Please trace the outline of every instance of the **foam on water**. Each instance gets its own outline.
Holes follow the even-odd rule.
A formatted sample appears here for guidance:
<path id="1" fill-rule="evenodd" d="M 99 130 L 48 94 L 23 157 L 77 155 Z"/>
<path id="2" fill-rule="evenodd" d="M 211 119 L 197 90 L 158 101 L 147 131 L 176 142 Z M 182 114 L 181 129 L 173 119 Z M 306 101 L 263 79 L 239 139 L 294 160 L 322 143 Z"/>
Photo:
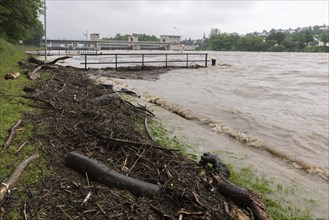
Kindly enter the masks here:
<path id="1" fill-rule="evenodd" d="M 299 160 L 280 151 L 272 147 L 268 144 L 258 140 L 257 139 L 246 134 L 238 131 L 222 123 L 212 121 L 212 120 L 206 117 L 195 115 L 191 111 L 185 110 L 181 107 L 177 105 L 171 105 L 161 98 L 150 95 L 144 94 L 143 96 L 148 102 L 153 103 L 162 107 L 173 113 L 177 114 L 181 116 L 186 119 L 199 121 L 204 125 L 208 126 L 218 133 L 224 133 L 229 136 L 239 141 L 244 144 L 245 144 L 249 147 L 253 147 L 262 149 L 267 151 L 273 155 L 289 162 L 296 168 L 304 169 L 306 171 L 310 173 L 314 173 L 318 175 L 327 180 L 328 180 L 329 176 L 329 170 L 324 170 L 320 167 L 315 166 L 307 163 L 305 161 Z"/>
<path id="2" fill-rule="evenodd" d="M 273 155 L 288 161 L 296 167 L 312 173 L 316 173 L 328 180 L 329 160 L 328 148 L 329 136 L 329 117 L 328 113 L 329 97 L 329 75 L 328 71 L 329 59 L 329 54 L 313 53 L 261 53 L 239 52 L 210 52 L 208 57 L 217 58 L 219 65 L 206 68 L 173 70 L 163 75 L 156 81 L 130 80 L 120 80 L 132 86 L 140 93 L 144 92 L 150 101 L 190 120 L 197 121 L 217 132 L 232 137 L 247 146 L 265 150 Z"/>
<path id="3" fill-rule="evenodd" d="M 217 58 L 221 64 L 226 62 L 227 66 L 218 66 L 195 70 L 190 69 L 175 70 L 161 76 L 159 80 L 152 82 L 137 80 L 121 80 L 126 83 L 133 86 L 138 92 L 146 92 L 146 97 L 152 102 L 191 120 L 195 120 L 215 130 L 219 133 L 224 133 L 245 144 L 244 145 L 263 149 L 280 158 L 289 161 L 297 167 L 319 175 L 328 180 L 329 166 L 328 142 L 329 120 L 328 110 L 329 76 L 328 70 L 329 60 L 328 54 L 296 53 L 252 53 L 230 52 L 218 52 L 209 56 Z"/>
<path id="4" fill-rule="evenodd" d="M 193 120 L 198 122 L 209 127 L 218 133 L 225 134 L 230 137 L 235 139 L 249 147 L 258 148 L 266 151 L 270 153 L 274 156 L 282 159 L 289 163 L 297 169 L 302 169 L 309 173 L 318 175 L 327 181 L 329 178 L 329 169 L 324 169 L 315 165 L 310 164 L 305 161 L 298 159 L 275 148 L 269 143 L 264 142 L 259 140 L 258 139 L 247 134 L 239 131 L 223 123 L 217 122 L 208 117 L 198 115 L 193 112 L 182 107 L 176 104 L 172 104 L 161 98 L 150 94 L 146 92 L 141 92 L 141 98 L 151 103 L 158 105 L 167 110 L 184 118 L 189 120 Z M 133 87 L 125 83 L 115 80 L 114 81 L 116 87 L 132 89 L 135 90 Z"/>

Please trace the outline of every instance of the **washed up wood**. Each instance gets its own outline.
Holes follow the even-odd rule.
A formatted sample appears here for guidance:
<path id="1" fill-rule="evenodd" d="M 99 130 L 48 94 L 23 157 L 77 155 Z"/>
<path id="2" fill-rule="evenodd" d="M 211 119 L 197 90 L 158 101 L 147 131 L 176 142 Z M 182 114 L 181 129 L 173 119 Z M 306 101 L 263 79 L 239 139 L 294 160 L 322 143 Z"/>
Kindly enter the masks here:
<path id="1" fill-rule="evenodd" d="M 76 152 L 70 152 L 65 159 L 66 166 L 67 166 L 77 171 L 84 176 L 87 172 L 88 177 L 98 182 L 106 185 L 110 187 L 114 187 L 127 190 L 137 196 L 144 196 L 152 198 L 159 194 L 161 188 L 157 185 L 145 182 L 125 175 L 119 173 L 111 169 L 104 164 L 96 160 Z"/>
<path id="2" fill-rule="evenodd" d="M 18 72 L 12 72 L 7 74 L 6 73 L 5 79 L 8 79 L 6 80 L 11 79 L 15 79 L 19 77 L 20 75 L 20 73 Z"/>
<path id="3" fill-rule="evenodd" d="M 56 59 L 55 59 L 52 61 L 46 64 L 48 65 L 52 65 L 57 63 L 58 61 L 68 59 L 73 57 L 70 56 L 62 56 L 64 57 L 60 57 Z"/>
<path id="4" fill-rule="evenodd" d="M 213 169 L 214 169 L 219 172 L 219 174 L 223 176 L 226 180 L 227 179 L 230 177 L 230 171 L 226 165 L 226 164 L 221 161 L 219 157 L 213 154 L 209 153 L 204 153 L 201 157 L 201 159 L 199 163 L 203 166 L 208 166 L 206 165 L 211 164 Z"/>
<path id="5" fill-rule="evenodd" d="M 155 140 L 152 136 L 149 129 L 147 119 L 147 115 L 144 120 L 144 127 L 146 131 L 146 133 L 149 138 L 152 142 L 155 142 Z"/>
<path id="6" fill-rule="evenodd" d="M 113 93 L 109 93 L 111 94 L 107 94 L 97 97 L 93 100 L 93 104 L 97 106 L 111 105 L 115 105 L 116 106 L 120 105 L 123 101 L 118 95 L 119 94 Z"/>
<path id="7" fill-rule="evenodd" d="M 268 217 L 265 211 L 265 206 L 263 202 L 262 197 L 258 194 L 252 191 L 235 185 L 224 178 L 218 175 L 213 175 L 214 181 L 220 193 L 225 197 L 232 201 L 237 205 L 240 207 L 245 208 L 249 208 L 252 212 L 253 216 L 255 220 L 266 220 L 269 218 Z"/>
<path id="8" fill-rule="evenodd" d="M 140 97 L 133 91 L 129 90 L 125 88 L 120 88 L 122 89 L 114 92 L 118 93 L 122 93 L 130 95 L 136 97 Z"/>
<path id="9" fill-rule="evenodd" d="M 32 161 L 38 158 L 40 156 L 36 153 L 34 154 L 23 161 L 19 164 L 10 176 L 6 182 L 0 184 L 0 202 L 4 199 L 7 193 L 11 191 L 10 190 L 17 182 L 21 174 L 27 165 Z"/>
<path id="10" fill-rule="evenodd" d="M 73 57 L 67 56 L 62 56 L 64 57 L 60 57 L 50 62 L 46 63 L 37 59 L 33 58 L 29 58 L 29 61 L 38 64 L 34 70 L 30 73 L 28 75 L 29 79 L 34 80 L 38 79 L 40 78 L 40 74 L 37 72 L 40 71 L 42 69 L 58 69 L 58 66 L 54 66 L 58 61 L 67 59 Z"/>
<path id="11" fill-rule="evenodd" d="M 262 199 L 261 195 L 257 194 L 257 193 L 247 189 L 238 186 L 228 181 L 229 175 L 230 177 L 230 172 L 225 163 L 222 162 L 219 157 L 213 154 L 209 153 L 205 153 L 201 156 L 200 165 L 204 166 L 208 166 L 208 163 L 212 165 L 212 169 L 217 172 L 212 174 L 214 183 L 217 187 L 220 193 L 225 197 L 233 202 L 240 207 L 245 209 L 249 208 L 252 211 L 253 219 L 260 220 L 266 220 L 268 219 L 267 215 L 265 211 L 265 206 Z M 203 174 L 201 177 L 204 181 L 207 181 Z"/>
<path id="12" fill-rule="evenodd" d="M 149 116 L 153 117 L 155 116 L 152 112 L 147 109 L 146 108 L 146 107 L 140 105 L 138 106 L 133 105 L 133 104 L 128 101 L 124 100 L 124 104 L 125 103 L 132 107 L 138 111 L 143 112 Z"/>
<path id="13" fill-rule="evenodd" d="M 8 148 L 8 147 L 11 143 L 15 134 L 17 127 L 21 124 L 22 120 L 18 120 L 15 124 L 10 130 L 9 135 L 7 139 L 7 140 L 3 146 L 2 152 Z"/>

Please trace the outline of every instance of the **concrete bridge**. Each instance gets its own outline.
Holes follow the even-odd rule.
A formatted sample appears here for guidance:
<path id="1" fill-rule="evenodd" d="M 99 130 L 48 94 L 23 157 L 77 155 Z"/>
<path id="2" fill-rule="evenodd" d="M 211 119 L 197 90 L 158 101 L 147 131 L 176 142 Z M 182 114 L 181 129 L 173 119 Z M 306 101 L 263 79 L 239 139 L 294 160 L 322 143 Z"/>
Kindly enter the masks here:
<path id="1" fill-rule="evenodd" d="M 47 44 L 48 48 L 52 50 L 58 50 L 62 49 L 69 50 L 113 50 L 117 49 L 140 50 L 179 50 L 179 43 L 154 42 L 156 41 L 143 41 L 135 42 L 127 41 L 105 40 L 60 40 L 48 39 Z"/>

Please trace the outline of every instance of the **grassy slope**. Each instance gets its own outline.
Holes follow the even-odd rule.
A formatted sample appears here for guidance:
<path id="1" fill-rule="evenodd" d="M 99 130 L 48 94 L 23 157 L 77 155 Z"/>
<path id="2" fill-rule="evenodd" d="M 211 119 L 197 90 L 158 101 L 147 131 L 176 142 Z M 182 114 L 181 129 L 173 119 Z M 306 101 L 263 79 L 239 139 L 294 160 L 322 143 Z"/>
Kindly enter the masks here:
<path id="1" fill-rule="evenodd" d="M 20 96 L 24 93 L 22 89 L 26 86 L 31 84 L 32 82 L 23 74 L 24 70 L 21 70 L 17 62 L 21 61 L 27 58 L 25 52 L 17 46 L 13 46 L 0 38 L 0 146 L 0 153 L 3 145 L 7 139 L 8 131 L 19 119 L 23 119 L 23 113 L 26 112 L 32 111 L 31 107 L 23 103 L 28 103 L 29 101 Z M 18 130 L 11 144 L 6 151 L 0 154 L 0 182 L 4 182 L 19 163 L 23 160 L 32 155 L 35 150 L 35 145 L 28 144 L 22 149 L 18 155 L 15 154 L 16 151 L 23 142 L 30 141 L 32 133 L 32 126 L 23 122 L 21 126 L 22 129 Z M 5 219 L 21 219 L 21 215 L 20 212 L 22 201 L 26 200 L 26 193 L 23 193 L 24 189 L 23 185 L 28 185 L 33 190 L 33 186 L 37 181 L 42 171 L 35 166 L 35 162 L 27 167 L 22 175 L 18 184 L 18 189 L 13 194 L 18 197 L 18 201 L 14 202 L 13 206 L 11 210 L 5 210 Z M 16 80 L 5 80 L 5 75 L 13 71 L 18 71 L 22 74 Z M 44 165 L 42 161 L 40 165 Z"/>

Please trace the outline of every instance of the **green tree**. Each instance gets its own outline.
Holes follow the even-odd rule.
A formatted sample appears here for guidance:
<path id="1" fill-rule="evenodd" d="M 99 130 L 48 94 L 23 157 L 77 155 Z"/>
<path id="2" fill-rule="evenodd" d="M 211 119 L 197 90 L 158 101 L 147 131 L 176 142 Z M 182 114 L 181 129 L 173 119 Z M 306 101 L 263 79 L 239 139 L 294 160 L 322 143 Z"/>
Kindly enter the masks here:
<path id="1" fill-rule="evenodd" d="M 278 41 L 274 40 L 267 39 L 266 41 L 265 39 L 264 46 L 264 50 L 266 51 L 273 47 L 278 43 L 276 42 Z"/>
<path id="2" fill-rule="evenodd" d="M 242 51 L 263 51 L 264 49 L 264 41 L 263 37 L 259 36 L 255 36 L 250 34 L 248 34 L 241 38 L 238 48 L 238 49 Z"/>
<path id="3" fill-rule="evenodd" d="M 285 47 L 286 51 L 295 51 L 296 49 L 296 41 L 294 41 L 292 37 L 287 38 L 289 37 L 285 38 L 282 42 L 282 45 Z"/>
<path id="4" fill-rule="evenodd" d="M 39 23 L 38 19 L 38 15 L 42 12 L 43 0 L 0 0 L 0 36 L 4 37 L 8 40 L 12 42 L 16 42 L 30 36 L 32 34 L 33 30 Z"/>
<path id="5" fill-rule="evenodd" d="M 37 25 L 34 27 L 32 32 L 30 36 L 24 40 L 24 44 L 36 46 L 40 46 L 40 42 L 42 38 L 44 35 L 44 31 L 42 23 L 39 21 Z"/>
<path id="6" fill-rule="evenodd" d="M 314 41 L 314 39 L 313 35 L 310 31 L 306 31 L 308 32 L 303 33 L 304 42 L 308 44 L 313 41 Z"/>
<path id="7" fill-rule="evenodd" d="M 161 40 L 154 35 L 140 34 L 136 35 L 138 36 L 138 40 L 141 41 L 157 41 L 157 42 Z"/>
<path id="8" fill-rule="evenodd" d="M 267 40 L 272 40 L 276 41 L 277 44 L 281 44 L 281 43 L 285 38 L 286 37 L 285 33 L 281 32 L 277 32 L 273 33 L 273 32 L 267 36 L 266 39 Z"/>
<path id="9" fill-rule="evenodd" d="M 324 44 L 325 47 L 329 41 L 329 32 L 325 32 L 321 34 L 320 39 Z"/>
<path id="10" fill-rule="evenodd" d="M 217 28 L 212 28 L 209 35 L 209 39 L 210 39 L 220 34 L 220 30 Z"/>

